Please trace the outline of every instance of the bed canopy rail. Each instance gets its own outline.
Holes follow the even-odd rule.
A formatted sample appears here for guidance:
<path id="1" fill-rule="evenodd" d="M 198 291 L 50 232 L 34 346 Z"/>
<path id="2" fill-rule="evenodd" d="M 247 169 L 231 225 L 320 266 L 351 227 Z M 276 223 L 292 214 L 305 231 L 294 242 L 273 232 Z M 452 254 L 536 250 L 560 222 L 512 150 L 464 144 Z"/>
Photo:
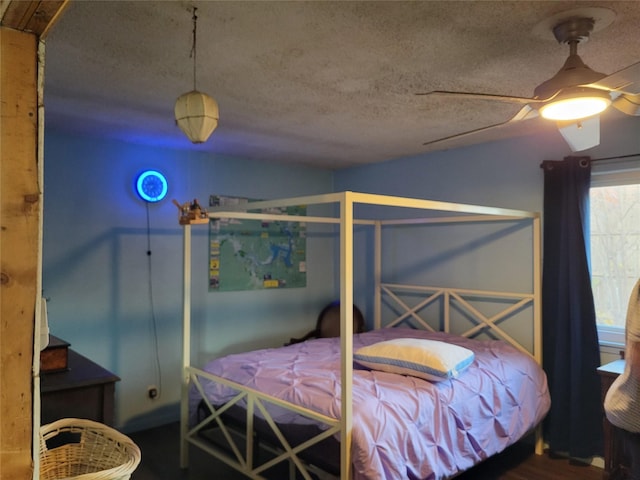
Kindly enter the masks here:
<path id="1" fill-rule="evenodd" d="M 380 326 L 382 297 L 383 293 L 390 295 L 395 285 L 382 283 L 382 265 L 381 256 L 383 227 L 397 225 L 530 220 L 533 232 L 533 292 L 524 301 L 533 305 L 534 337 L 533 354 L 539 364 L 541 355 L 540 260 L 540 216 L 537 212 L 383 195 L 346 191 L 344 192 L 251 202 L 210 208 L 206 215 L 210 219 L 225 218 L 294 221 L 323 224 L 334 224 L 339 226 L 341 331 L 341 403 L 342 413 L 340 421 L 340 478 L 350 479 L 350 463 L 352 426 L 353 330 L 353 310 L 344 306 L 353 305 L 353 225 L 370 225 L 374 227 L 374 325 Z M 181 467 L 186 468 L 188 464 L 188 442 L 195 443 L 190 437 L 188 428 L 189 406 L 188 397 L 190 380 L 194 371 L 191 365 L 191 223 L 184 226 L 183 259 L 184 264 L 183 293 L 183 363 L 181 417 Z M 386 219 L 356 218 L 354 214 L 355 207 L 359 204 L 373 206 L 439 212 L 438 216 L 426 218 L 404 218 Z M 332 215 L 320 216 L 298 216 L 279 213 L 281 208 L 303 205 L 307 206 L 337 204 Z M 480 314 L 480 328 L 488 328 L 508 336 L 496 325 L 498 318 L 487 318 Z M 452 290 L 441 293 L 451 298 L 461 298 L 460 293 Z M 539 433 L 535 450 L 542 452 L 542 440 Z M 410 307 L 405 316 L 415 316 Z M 452 216 L 441 216 L 449 212 Z"/>
<path id="2" fill-rule="evenodd" d="M 210 218 L 219 218 L 223 216 L 232 217 L 248 210 L 266 210 L 267 212 L 257 214 L 259 218 L 268 218 L 268 210 L 300 205 L 315 205 L 330 204 L 351 205 L 362 204 L 380 206 L 405 208 L 429 211 L 475 214 L 474 216 L 462 217 L 455 217 L 448 221 L 456 221 L 492 219 L 517 219 L 538 217 L 539 213 L 520 210 L 486 206 L 439 201 L 346 191 L 342 192 L 318 195 L 302 196 L 282 199 L 255 201 L 233 205 L 215 207 L 211 207 L 208 214 Z M 309 222 L 319 221 L 323 218 L 339 218 L 334 215 L 334 217 L 299 217 Z M 421 220 L 437 222 L 446 221 L 446 219 Z M 280 219 L 291 219 L 292 215 L 283 215 Z M 384 222 L 388 224 L 402 220 L 389 220 Z M 358 222 L 358 218 L 353 221 Z"/>

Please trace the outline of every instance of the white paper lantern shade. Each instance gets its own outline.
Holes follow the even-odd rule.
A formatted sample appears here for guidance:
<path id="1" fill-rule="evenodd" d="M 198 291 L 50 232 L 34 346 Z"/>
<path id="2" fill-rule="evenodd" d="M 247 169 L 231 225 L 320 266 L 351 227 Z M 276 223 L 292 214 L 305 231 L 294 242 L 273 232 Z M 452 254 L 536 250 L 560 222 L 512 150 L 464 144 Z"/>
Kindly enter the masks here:
<path id="1" fill-rule="evenodd" d="M 194 90 L 180 96 L 176 101 L 174 110 L 176 122 L 180 129 L 185 133 L 192 143 L 204 143 L 218 126 L 219 112 L 218 103 L 207 94 Z"/>

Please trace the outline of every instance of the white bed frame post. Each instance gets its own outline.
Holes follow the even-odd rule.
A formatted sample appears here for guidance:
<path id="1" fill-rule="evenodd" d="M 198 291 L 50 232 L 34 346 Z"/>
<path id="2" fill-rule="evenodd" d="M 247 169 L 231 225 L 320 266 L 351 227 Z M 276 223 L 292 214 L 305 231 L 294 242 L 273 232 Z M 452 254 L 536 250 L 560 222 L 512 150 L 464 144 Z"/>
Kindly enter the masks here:
<path id="1" fill-rule="evenodd" d="M 542 263 L 541 218 L 537 213 L 532 222 L 533 238 L 533 304 L 534 326 L 533 338 L 534 338 L 533 353 L 535 360 L 542 367 L 542 313 L 541 296 L 542 282 L 541 269 Z M 543 430 L 542 423 L 536 427 L 535 440 L 535 453 L 541 456 L 544 452 L 544 445 Z"/>
<path id="2" fill-rule="evenodd" d="M 352 403 L 353 351 L 353 253 L 353 192 L 345 192 L 340 203 L 340 274 L 341 282 L 340 286 L 341 336 L 341 388 L 342 392 L 341 405 L 342 412 L 341 423 L 341 438 L 340 447 L 341 451 L 340 478 L 346 480 L 351 478 L 351 462 L 350 458 L 352 437 L 352 415 L 353 407 Z"/>
<path id="3" fill-rule="evenodd" d="M 541 223 L 540 216 L 536 216 L 533 220 L 533 279 L 534 283 L 533 288 L 534 320 L 534 344 L 533 348 L 534 357 L 540 366 L 542 364 L 542 322 L 541 299 L 541 267 L 542 263 L 541 254 Z"/>
<path id="4" fill-rule="evenodd" d="M 189 391 L 189 374 L 187 369 L 190 365 L 191 311 L 191 225 L 183 225 L 183 261 L 184 265 L 183 278 L 183 343 L 181 395 L 181 418 L 180 427 L 181 431 L 180 440 L 180 463 L 182 469 L 187 468 L 189 462 L 187 437 L 188 431 L 189 401 L 188 397 Z"/>
<path id="5" fill-rule="evenodd" d="M 374 225 L 374 285 L 375 283 L 374 292 L 374 329 L 381 329 L 382 289 L 382 224 L 380 221 L 376 221 Z"/>

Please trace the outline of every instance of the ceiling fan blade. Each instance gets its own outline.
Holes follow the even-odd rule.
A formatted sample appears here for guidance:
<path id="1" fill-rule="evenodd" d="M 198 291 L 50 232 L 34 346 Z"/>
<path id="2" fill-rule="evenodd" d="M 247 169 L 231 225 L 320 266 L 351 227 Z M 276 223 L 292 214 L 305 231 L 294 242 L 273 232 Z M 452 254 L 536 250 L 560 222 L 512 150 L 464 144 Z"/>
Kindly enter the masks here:
<path id="1" fill-rule="evenodd" d="M 420 93 L 416 93 L 416 95 L 426 96 L 427 95 L 437 95 L 456 96 L 470 98 L 508 102 L 524 104 L 537 103 L 547 101 L 524 97 L 500 95 L 482 93 L 436 90 L 434 91 Z"/>
<path id="2" fill-rule="evenodd" d="M 560 133 L 568 144 L 572 152 L 582 151 L 599 145 L 600 141 L 600 117 L 598 115 L 576 122 L 568 122 L 558 121 L 557 125 Z"/>
<path id="3" fill-rule="evenodd" d="M 475 129 L 441 138 L 423 143 L 424 146 L 438 143 L 453 139 L 467 136 L 511 123 L 537 117 L 538 112 L 527 105 L 526 105 L 521 109 L 512 117 L 506 121 Z"/>
<path id="4" fill-rule="evenodd" d="M 537 117 L 539 114 L 538 110 L 533 108 L 528 105 L 524 105 L 507 123 L 531 119 Z"/>
<path id="5" fill-rule="evenodd" d="M 622 95 L 613 100 L 612 105 L 620 111 L 628 115 L 636 116 L 640 116 L 640 95 Z"/>
<path id="6" fill-rule="evenodd" d="M 638 62 L 607 76 L 600 80 L 591 84 L 584 85 L 590 87 L 610 91 L 620 92 L 624 94 L 636 95 L 640 94 L 640 62 Z"/>

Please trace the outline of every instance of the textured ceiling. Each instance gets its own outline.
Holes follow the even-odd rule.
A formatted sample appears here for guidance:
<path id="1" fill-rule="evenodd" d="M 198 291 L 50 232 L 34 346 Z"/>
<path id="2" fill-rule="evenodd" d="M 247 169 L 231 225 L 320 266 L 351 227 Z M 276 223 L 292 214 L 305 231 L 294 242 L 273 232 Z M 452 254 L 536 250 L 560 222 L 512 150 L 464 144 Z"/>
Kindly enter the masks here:
<path id="1" fill-rule="evenodd" d="M 614 12 L 613 21 L 604 29 L 598 21 L 589 41 L 579 46 L 579 53 L 590 68 L 608 74 L 640 61 L 640 2 L 490 1 L 361 2 L 341 1 L 199 1 L 72 1 L 47 38 L 45 97 L 47 127 L 138 142 L 271 161 L 340 168 L 521 135 L 558 136 L 555 126 L 537 118 L 447 142 L 424 146 L 425 142 L 509 119 L 521 106 L 503 102 L 414 95 L 433 90 L 458 90 L 531 97 L 536 86 L 557 73 L 568 55 L 568 47 L 555 41 L 548 18 L 571 9 L 602 6 Z M 191 7 L 198 7 L 197 88 L 216 98 L 220 109 L 219 127 L 205 144 L 192 146 L 175 124 L 172 111 L 176 97 L 193 88 Z M 624 115 L 614 111 L 604 115 L 602 122 L 612 121 Z"/>

